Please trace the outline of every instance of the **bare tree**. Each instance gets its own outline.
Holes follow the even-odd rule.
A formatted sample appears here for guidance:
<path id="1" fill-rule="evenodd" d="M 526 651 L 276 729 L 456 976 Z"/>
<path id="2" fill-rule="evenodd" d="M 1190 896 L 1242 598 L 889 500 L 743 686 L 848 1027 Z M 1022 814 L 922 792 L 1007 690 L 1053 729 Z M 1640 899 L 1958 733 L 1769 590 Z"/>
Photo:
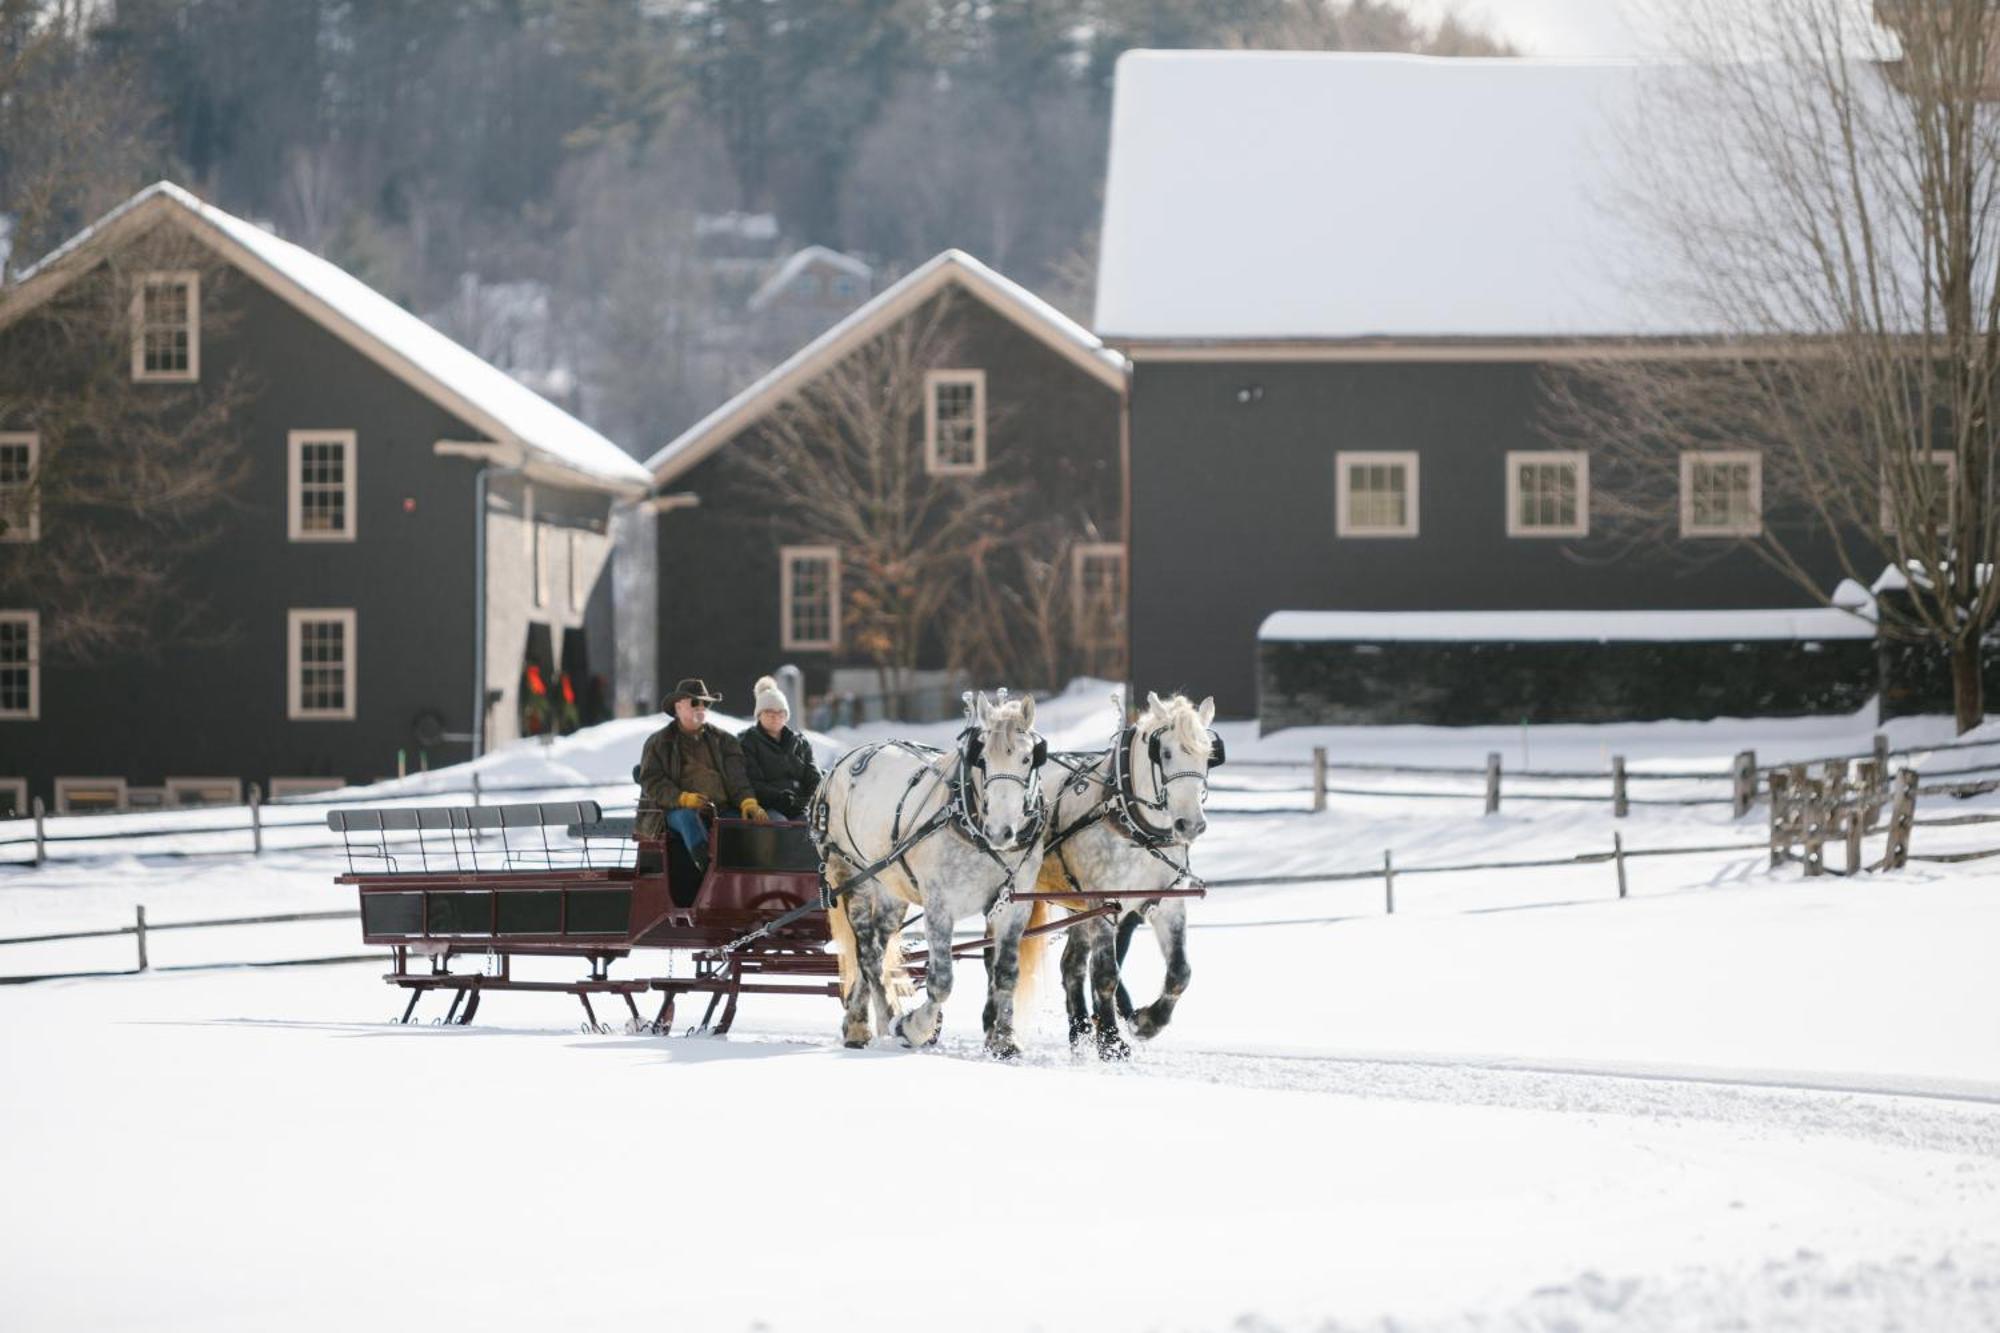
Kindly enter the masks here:
<path id="1" fill-rule="evenodd" d="M 0 541 L 0 603 L 37 606 L 43 613 L 42 646 L 45 656 L 79 662 L 227 637 L 230 627 L 191 572 L 197 557 L 221 535 L 238 502 L 251 465 L 237 426 L 252 388 L 244 371 L 205 369 L 200 383 L 134 383 L 133 310 L 138 273 L 163 270 L 198 274 L 203 339 L 212 343 L 229 332 L 228 290 L 236 275 L 207 248 L 169 224 L 115 253 L 0 332 L 0 427 L 34 433 L 39 454 L 25 490 L 10 489 L 0 520 L 0 540 L 29 526 L 34 539 Z"/>
<path id="2" fill-rule="evenodd" d="M 1983 715 L 1979 646 L 2000 611 L 2000 583 L 1989 576 L 2000 550 L 1993 409 L 2000 348 L 2000 117 L 1995 105 L 1996 23 L 1991 0 L 1879 0 L 1880 28 L 1851 0 L 1693 0 L 1682 30 L 1688 64 L 1658 76 L 1642 101 L 1644 141 L 1626 154 L 1639 183 L 1622 207 L 1660 248 L 1679 302 L 1707 336 L 1672 359 L 1601 355 L 1551 378 L 1550 433 L 1596 452 L 1607 466 L 1592 506 L 1632 544 L 1670 543 L 1684 525 L 1741 533 L 1740 541 L 1812 596 L 1831 605 L 1828 566 L 1863 585 L 1908 585 L 1878 607 L 1881 634 L 1949 654 L 1958 727 L 1974 727 Z M 1744 507 L 1752 466 L 1692 461 L 1697 475 L 1683 477 L 1684 454 L 1749 448 L 1761 455 L 1762 517 Z"/>

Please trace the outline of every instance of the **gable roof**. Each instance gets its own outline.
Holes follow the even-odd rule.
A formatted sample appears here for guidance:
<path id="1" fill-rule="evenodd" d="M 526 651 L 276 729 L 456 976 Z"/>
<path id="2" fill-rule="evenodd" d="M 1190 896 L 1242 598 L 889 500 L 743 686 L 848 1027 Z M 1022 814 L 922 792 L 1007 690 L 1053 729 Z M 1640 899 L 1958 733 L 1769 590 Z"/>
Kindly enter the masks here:
<path id="1" fill-rule="evenodd" d="M 1618 216 L 1620 123 L 1657 67 L 1624 62 L 1436 58 L 1379 54 L 1143 51 L 1124 54 L 1117 69 L 1094 327 L 1109 342 L 1248 340 L 1471 339 L 1701 334 L 1702 323 L 1631 281 L 1645 272 L 1642 241 Z"/>
<path id="2" fill-rule="evenodd" d="M 779 294 L 791 283 L 815 264 L 822 264 L 865 282 L 873 278 L 872 266 L 858 258 L 824 246 L 811 245 L 794 252 L 759 286 L 746 302 L 748 309 L 757 310 Z"/>
<path id="3" fill-rule="evenodd" d="M 201 201 L 177 185 L 163 181 L 147 187 L 28 269 L 0 300 L 0 326 L 11 322 L 88 269 L 95 255 L 165 218 L 175 221 L 243 271 L 446 410 L 501 444 L 518 450 L 531 475 L 626 494 L 640 494 L 650 479 L 645 469 L 619 446 L 335 265 L 257 225 Z"/>
<path id="4" fill-rule="evenodd" d="M 1127 366 L 1123 356 L 1105 347 L 1100 339 L 1033 293 L 960 250 L 950 249 L 937 255 L 871 299 L 677 437 L 647 460 L 656 485 L 663 485 L 694 466 L 868 340 L 899 321 L 949 285 L 964 290 L 1114 390 L 1123 393 Z"/>

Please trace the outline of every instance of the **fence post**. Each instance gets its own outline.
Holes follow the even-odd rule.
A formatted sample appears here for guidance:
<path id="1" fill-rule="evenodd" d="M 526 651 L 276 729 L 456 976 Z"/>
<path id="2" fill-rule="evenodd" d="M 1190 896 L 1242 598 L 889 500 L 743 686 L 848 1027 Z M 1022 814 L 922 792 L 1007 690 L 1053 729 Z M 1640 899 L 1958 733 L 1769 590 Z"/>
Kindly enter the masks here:
<path id="1" fill-rule="evenodd" d="M 1629 807 L 1626 772 L 1626 761 L 1624 755 L 1613 756 L 1612 764 L 1614 817 L 1623 818 L 1629 814 Z"/>
<path id="2" fill-rule="evenodd" d="M 1789 805 L 1792 798 L 1790 776 L 1785 770 L 1773 770 L 1769 776 L 1770 803 L 1769 814 L 1770 868 L 1774 869 L 1782 864 L 1790 849 L 1786 836 L 1789 826 Z"/>
<path id="3" fill-rule="evenodd" d="M 147 946 L 147 929 L 144 905 L 135 905 L 135 932 L 137 944 L 138 966 L 136 971 L 143 973 L 149 970 Z"/>
<path id="4" fill-rule="evenodd" d="M 38 795 L 32 799 L 31 808 L 34 824 L 34 854 L 33 863 L 37 868 L 43 864 L 45 857 L 45 834 L 44 825 L 46 810 L 43 798 Z"/>
<path id="5" fill-rule="evenodd" d="M 1754 749 L 1737 753 L 1734 765 L 1733 815 L 1739 819 L 1748 813 L 1755 801 L 1757 788 L 1757 769 Z"/>
<path id="6" fill-rule="evenodd" d="M 1883 867 L 1891 870 L 1905 868 L 1907 861 L 1917 795 L 1917 772 L 1907 768 L 1897 774 L 1891 808 L 1888 838 Z"/>
<path id="7" fill-rule="evenodd" d="M 1498 812 L 1500 805 L 1501 757 L 1498 752 L 1489 752 L 1487 765 L 1485 813 L 1490 815 Z"/>
<path id="8" fill-rule="evenodd" d="M 1388 849 L 1384 850 L 1384 868 L 1386 903 L 1386 910 L 1388 914 L 1394 914 L 1395 909 L 1394 882 L 1395 874 L 1393 866 L 1392 852 Z"/>
<path id="9" fill-rule="evenodd" d="M 1622 834 L 1614 830 L 1614 861 L 1616 869 L 1618 885 L 1618 895 L 1621 900 L 1628 896 L 1627 878 L 1624 855 L 1622 847 Z"/>
<path id="10" fill-rule="evenodd" d="M 1858 804 L 1846 812 L 1845 819 L 1846 853 L 1846 873 L 1850 876 L 1858 874 L 1862 867 L 1863 853 L 1863 837 L 1866 821 L 1862 807 Z"/>
<path id="11" fill-rule="evenodd" d="M 253 838 L 253 855 L 261 856 L 262 848 L 261 817 L 261 789 L 259 784 L 251 783 L 248 788 L 248 800 Z"/>
<path id="12" fill-rule="evenodd" d="M 1313 750 L 1313 789 L 1312 810 L 1316 813 L 1325 812 L 1327 800 L 1327 757 L 1325 747 L 1316 745 Z"/>
<path id="13" fill-rule="evenodd" d="M 471 789 L 474 807 L 482 804 L 480 778 L 476 769 L 471 775 Z"/>

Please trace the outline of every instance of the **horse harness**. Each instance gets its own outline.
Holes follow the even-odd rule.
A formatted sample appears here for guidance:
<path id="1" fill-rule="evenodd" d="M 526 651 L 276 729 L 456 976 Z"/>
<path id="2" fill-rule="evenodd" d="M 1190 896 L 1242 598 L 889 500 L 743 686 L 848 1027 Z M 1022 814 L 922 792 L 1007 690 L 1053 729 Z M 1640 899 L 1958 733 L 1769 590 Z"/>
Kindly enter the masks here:
<path id="1" fill-rule="evenodd" d="M 1108 782 L 1090 772 L 1100 760 L 1092 759 L 1072 763 L 1072 756 L 1057 756 L 1056 762 L 1073 776 L 1065 783 L 1081 794 L 1094 782 L 1107 790 L 1105 796 L 1074 821 L 1053 834 L 1046 851 L 1053 854 L 1070 890 L 1077 893 L 1085 892 L 1067 862 L 1064 844 L 1088 829 L 1107 820 L 1115 824 L 1124 838 L 1176 873 L 1168 889 L 1179 889 L 1184 883 L 1205 889 L 1207 884 L 1192 873 L 1186 854 L 1187 841 L 1168 829 L 1149 824 L 1143 811 L 1165 812 L 1171 782 L 1183 780 L 1200 780 L 1206 791 L 1207 771 L 1226 762 L 1226 748 L 1221 738 L 1211 731 L 1211 747 L 1205 769 L 1167 775 L 1163 760 L 1163 733 L 1156 730 L 1148 739 L 1147 752 L 1158 797 L 1152 800 L 1140 797 L 1133 787 L 1130 758 L 1137 728 L 1129 724 L 1117 733 L 1109 754 L 1113 774 Z M 1138 909 L 1141 916 L 1150 916 L 1162 900 L 1146 899 Z M 1182 860 L 1176 863 L 1164 849 L 1182 847 Z"/>

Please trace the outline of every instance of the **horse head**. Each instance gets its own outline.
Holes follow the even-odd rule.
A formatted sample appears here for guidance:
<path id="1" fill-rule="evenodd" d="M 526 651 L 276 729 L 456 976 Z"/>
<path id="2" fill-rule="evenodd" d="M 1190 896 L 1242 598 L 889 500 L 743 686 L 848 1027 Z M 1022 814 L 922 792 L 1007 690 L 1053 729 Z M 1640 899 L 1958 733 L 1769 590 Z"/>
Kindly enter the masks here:
<path id="1" fill-rule="evenodd" d="M 1039 770 L 1047 754 L 1046 742 L 1033 731 L 1035 705 L 1032 696 L 994 702 L 982 693 L 977 697 L 972 725 L 965 744 L 965 756 L 971 782 L 980 796 L 981 832 L 992 847 L 1010 848 L 1033 832 L 1041 802 Z"/>
<path id="2" fill-rule="evenodd" d="M 1190 842 L 1207 828 L 1203 810 L 1209 770 L 1224 761 L 1222 741 L 1209 729 L 1215 715 L 1212 695 L 1197 705 L 1178 693 L 1164 700 L 1149 692 L 1146 710 L 1133 727 L 1131 752 L 1127 757 L 1135 797 L 1164 817 L 1177 841 Z"/>

